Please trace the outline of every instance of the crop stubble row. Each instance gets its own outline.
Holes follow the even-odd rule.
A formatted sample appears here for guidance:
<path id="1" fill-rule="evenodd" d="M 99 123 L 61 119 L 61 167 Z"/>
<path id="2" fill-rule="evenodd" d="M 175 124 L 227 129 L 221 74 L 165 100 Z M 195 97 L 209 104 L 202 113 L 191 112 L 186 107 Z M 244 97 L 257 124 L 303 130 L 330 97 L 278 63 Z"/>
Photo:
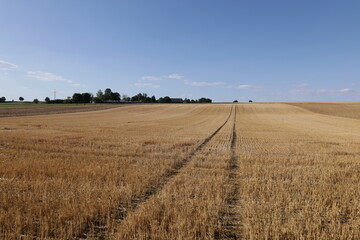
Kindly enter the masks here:
<path id="1" fill-rule="evenodd" d="M 34 236 L 41 238 L 71 239 L 84 233 L 96 232 L 101 225 L 110 230 L 116 222 L 119 212 L 124 214 L 131 209 L 132 203 L 143 196 L 151 187 L 160 185 L 163 180 L 189 153 L 201 140 L 206 138 L 209 132 L 214 131 L 222 124 L 228 113 L 230 106 L 220 106 L 215 108 L 207 106 L 161 106 L 134 106 L 96 112 L 16 118 L 2 118 L 0 145 L 1 150 L 0 161 L 0 188 L 1 192 L 0 207 L 0 236 L 4 239 L 15 239 L 21 236 L 25 239 Z"/>
<path id="2" fill-rule="evenodd" d="M 146 201 L 151 201 L 153 196 L 154 196 L 170 183 L 180 172 L 192 159 L 199 152 L 216 136 L 228 122 L 232 115 L 232 107 L 230 112 L 224 123 L 220 125 L 217 129 L 202 141 L 192 150 L 191 150 L 187 156 L 186 156 L 173 167 L 166 175 L 162 176 L 161 181 L 156 185 L 152 185 L 140 196 L 132 200 L 130 205 L 126 208 L 130 210 L 123 212 L 115 217 L 117 224 L 122 224 L 122 221 L 127 218 L 128 212 L 135 212 L 138 207 L 147 204 Z M 123 232 L 114 234 L 115 229 L 108 229 L 100 227 L 100 230 L 94 231 L 91 233 L 84 236 L 89 239 L 102 239 L 109 238 L 111 231 L 113 236 L 118 235 L 122 236 Z M 130 236 L 127 236 L 125 238 L 129 240 Z"/>
<path id="3" fill-rule="evenodd" d="M 230 195 L 234 193 L 231 187 L 229 171 L 234 163 L 232 148 L 234 147 L 234 131 L 235 123 L 236 109 L 234 106 L 228 119 L 225 123 L 200 150 L 194 154 L 188 164 L 181 169 L 164 187 L 164 188 L 150 199 L 142 204 L 122 222 L 112 239 L 212 239 L 226 236 L 224 231 L 226 226 L 222 217 L 227 209 Z"/>
<path id="4" fill-rule="evenodd" d="M 241 211 L 242 235 L 246 239 L 360 239 L 360 190 L 360 161 L 360 125 L 358 120 L 315 114 L 300 108 L 283 104 L 243 105 L 240 110 L 238 121 L 238 144 L 237 148 L 241 168 L 239 172 L 241 199 L 240 203 Z"/>
<path id="5" fill-rule="evenodd" d="M 105 119 L 94 113 L 71 114 L 60 117 L 35 117 L 24 120 L 12 119 L 2 126 L 0 138 L 0 187 L 2 191 L 0 222 L 5 224 L 0 233 L 3 238 L 34 236 L 39 238 L 54 237 L 62 239 L 75 237 L 125 239 L 331 239 L 360 239 L 360 204 L 359 177 L 360 129 L 359 120 L 331 116 L 329 108 L 326 115 L 313 113 L 299 107 L 282 104 L 237 104 L 224 124 L 231 105 L 177 106 L 161 106 L 126 107 L 121 110 L 107 110 Z M 16 225 L 8 225 L 10 218 Z M 89 121 L 90 116 L 98 121 Z"/>

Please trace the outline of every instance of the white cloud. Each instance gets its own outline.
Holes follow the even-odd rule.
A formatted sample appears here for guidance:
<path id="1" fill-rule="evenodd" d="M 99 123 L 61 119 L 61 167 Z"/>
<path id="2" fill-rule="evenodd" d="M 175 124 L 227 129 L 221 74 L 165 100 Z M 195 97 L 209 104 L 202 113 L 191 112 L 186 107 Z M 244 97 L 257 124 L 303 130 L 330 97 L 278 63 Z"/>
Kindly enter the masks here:
<path id="1" fill-rule="evenodd" d="M 289 91 L 290 94 L 305 95 L 338 95 L 357 95 L 357 91 L 349 88 L 335 89 L 312 89 L 308 87 L 311 85 L 304 83 L 300 83 L 302 84 L 295 85 L 296 88 Z"/>
<path id="2" fill-rule="evenodd" d="M 141 79 L 141 80 L 146 81 L 158 81 L 162 79 L 161 77 L 149 76 L 143 76 Z"/>
<path id="3" fill-rule="evenodd" d="M 184 81 L 184 84 L 192 86 L 200 87 L 207 86 L 215 86 L 227 84 L 224 82 L 204 82 L 206 81 L 198 82 Z"/>
<path id="4" fill-rule="evenodd" d="M 171 74 L 167 76 L 163 76 L 163 78 L 176 79 L 178 79 L 179 80 L 184 78 L 184 76 L 177 74 Z"/>
<path id="5" fill-rule="evenodd" d="M 225 86 L 222 88 L 226 88 L 241 89 L 257 90 L 261 89 L 261 87 L 260 86 L 245 84 L 241 84 L 243 85 L 233 86 Z"/>
<path id="6" fill-rule="evenodd" d="M 182 75 L 176 74 L 175 73 L 173 74 L 161 76 L 145 76 L 141 77 L 141 80 L 144 81 L 158 81 L 164 79 L 175 79 L 179 80 L 184 78 L 183 77 Z"/>
<path id="7" fill-rule="evenodd" d="M 9 70 L 15 70 L 19 68 L 18 66 L 12 63 L 7 62 L 2 60 L 0 60 L 0 70 L 6 71 Z"/>
<path id="8" fill-rule="evenodd" d="M 159 85 L 158 85 L 150 83 L 135 83 L 134 85 L 137 87 L 145 87 L 154 88 L 158 88 L 161 86 Z"/>
<path id="9" fill-rule="evenodd" d="M 58 81 L 70 83 L 73 83 L 73 81 L 54 74 L 40 71 L 28 71 L 27 73 L 27 77 L 36 79 L 44 81 Z"/>
<path id="10" fill-rule="evenodd" d="M 339 92 L 344 93 L 354 92 L 355 91 L 348 88 L 344 88 L 346 89 L 342 89 L 338 90 Z"/>
<path id="11" fill-rule="evenodd" d="M 313 89 L 297 88 L 299 89 L 294 89 L 289 91 L 290 94 L 307 95 L 322 95 L 320 94 L 327 95 L 356 95 L 357 93 L 358 92 L 354 90 L 349 88 L 337 89 Z"/>
<path id="12" fill-rule="evenodd" d="M 240 85 L 235 88 L 244 89 L 257 89 L 260 87 L 253 85 Z"/>
<path id="13" fill-rule="evenodd" d="M 43 81 L 56 82 L 65 82 L 70 84 L 74 87 L 81 88 L 86 87 L 86 85 L 78 83 L 76 83 L 69 79 L 63 78 L 65 77 L 60 76 L 50 73 L 39 71 L 28 71 L 27 73 L 27 77 Z"/>

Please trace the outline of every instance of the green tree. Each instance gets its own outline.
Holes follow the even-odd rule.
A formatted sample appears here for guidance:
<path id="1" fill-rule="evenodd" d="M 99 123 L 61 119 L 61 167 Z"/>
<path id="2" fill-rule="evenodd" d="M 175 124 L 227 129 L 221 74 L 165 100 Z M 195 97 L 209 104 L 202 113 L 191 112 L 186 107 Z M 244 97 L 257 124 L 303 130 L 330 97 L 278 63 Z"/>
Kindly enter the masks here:
<path id="1" fill-rule="evenodd" d="M 143 94 L 142 93 L 138 93 L 138 94 L 132 97 L 131 96 L 131 101 L 137 101 L 142 102 L 144 98 Z"/>
<path id="2" fill-rule="evenodd" d="M 169 96 L 165 96 L 164 99 L 164 103 L 171 103 L 171 98 Z"/>
<path id="3" fill-rule="evenodd" d="M 104 91 L 103 98 L 102 100 L 107 101 L 107 100 L 111 100 L 111 96 L 112 90 L 109 88 L 108 88 Z"/>
<path id="4" fill-rule="evenodd" d="M 0 102 L 5 102 L 6 100 L 6 98 L 4 96 L 0 98 Z"/>
<path id="5" fill-rule="evenodd" d="M 23 97 L 19 97 L 20 102 L 21 101 L 24 101 L 24 98 Z"/>
<path id="6" fill-rule="evenodd" d="M 171 100 L 169 96 L 164 96 L 166 97 L 162 97 L 157 101 L 160 103 L 171 103 Z"/>
<path id="7" fill-rule="evenodd" d="M 33 103 L 37 103 L 35 104 L 39 103 L 39 100 L 37 99 L 35 99 L 34 98 Z"/>
<path id="8" fill-rule="evenodd" d="M 46 103 L 50 103 L 50 98 L 48 97 L 46 97 L 45 100 Z"/>
<path id="9" fill-rule="evenodd" d="M 90 103 L 92 99 L 92 94 L 88 93 L 84 93 L 80 94 L 82 95 L 82 102 L 85 103 Z"/>
<path id="10" fill-rule="evenodd" d="M 151 99 L 150 103 L 151 102 L 152 103 L 156 103 L 157 101 L 155 96 L 152 96 Z"/>
<path id="11" fill-rule="evenodd" d="M 72 100 L 70 96 L 68 96 L 67 99 L 64 100 L 64 103 L 68 104 L 72 103 Z"/>
<path id="12" fill-rule="evenodd" d="M 121 97 L 119 93 L 117 92 L 111 92 L 110 95 L 110 100 L 119 101 L 120 101 Z"/>
<path id="13" fill-rule="evenodd" d="M 102 103 L 103 102 L 102 99 L 98 98 L 99 97 L 94 97 L 93 100 L 93 102 L 98 103 Z"/>
<path id="14" fill-rule="evenodd" d="M 136 95 L 131 97 L 131 101 L 135 102 L 140 101 L 139 98 L 139 96 L 138 95 L 140 94 Z"/>
<path id="15" fill-rule="evenodd" d="M 148 102 L 150 102 L 150 98 L 149 100 L 148 97 L 146 93 L 138 93 L 138 94 L 132 97 L 131 100 L 132 101 Z"/>
<path id="16" fill-rule="evenodd" d="M 211 99 L 202 97 L 203 98 L 201 98 L 197 101 L 200 103 L 210 103 L 213 101 Z"/>
<path id="17" fill-rule="evenodd" d="M 100 88 L 96 94 L 96 98 L 98 98 L 101 102 L 103 99 L 103 97 L 104 95 L 101 89 Z"/>
<path id="18" fill-rule="evenodd" d="M 82 94 L 78 93 L 74 93 L 72 99 L 73 102 L 76 103 L 83 103 L 83 99 Z"/>

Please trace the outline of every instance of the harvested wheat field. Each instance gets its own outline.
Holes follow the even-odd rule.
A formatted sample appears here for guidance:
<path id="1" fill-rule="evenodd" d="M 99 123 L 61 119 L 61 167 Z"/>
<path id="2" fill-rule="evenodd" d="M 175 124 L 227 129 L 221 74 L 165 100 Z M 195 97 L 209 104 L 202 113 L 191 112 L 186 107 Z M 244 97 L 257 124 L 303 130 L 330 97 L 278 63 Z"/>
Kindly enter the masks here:
<path id="1" fill-rule="evenodd" d="M 345 117 L 357 119 L 360 119 L 360 103 L 292 103 L 292 105 L 301 107 L 307 109 L 316 113 L 320 113 L 330 115 Z"/>
<path id="2" fill-rule="evenodd" d="M 97 111 L 63 114 L 0 118 L 0 239 L 360 239 L 360 121 L 355 114 L 336 116 L 337 109 L 327 106 L 326 114 L 315 111 L 316 107 L 275 103 L 271 104 L 202 104 L 136 105 Z M 354 108 L 343 103 L 344 108 Z"/>

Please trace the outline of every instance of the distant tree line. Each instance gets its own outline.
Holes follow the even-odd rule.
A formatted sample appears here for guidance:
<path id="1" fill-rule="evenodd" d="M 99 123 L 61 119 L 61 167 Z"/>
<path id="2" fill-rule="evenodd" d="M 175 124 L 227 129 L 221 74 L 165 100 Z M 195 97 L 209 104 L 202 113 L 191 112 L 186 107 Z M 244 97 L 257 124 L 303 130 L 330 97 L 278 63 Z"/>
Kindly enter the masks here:
<path id="1" fill-rule="evenodd" d="M 62 104 L 77 103 L 75 104 L 84 103 L 92 103 L 93 101 L 93 95 L 90 93 L 74 93 L 72 97 L 68 97 L 67 99 L 56 99 L 52 100 L 48 97 L 45 98 L 45 103 L 50 104 Z M 34 103 L 36 99 L 34 99 Z"/>
<path id="2" fill-rule="evenodd" d="M 158 99 L 154 96 L 149 96 L 145 93 L 139 93 L 131 97 L 124 95 L 121 97 L 120 93 L 114 92 L 109 88 L 108 88 L 103 91 L 100 88 L 94 97 L 91 93 L 74 93 L 72 97 L 68 97 L 68 98 L 64 100 L 60 99 L 52 100 L 51 101 L 49 97 L 45 98 L 45 102 L 48 103 L 93 103 L 128 103 L 173 103 L 174 99 L 170 98 L 169 96 L 161 97 Z M 195 100 L 193 99 L 186 99 L 188 98 L 182 99 L 177 99 L 176 103 L 211 103 L 212 99 L 203 97 Z"/>
<path id="3" fill-rule="evenodd" d="M 76 104 L 97 103 L 158 103 L 211 103 L 213 99 L 203 97 L 199 99 L 192 99 L 184 98 L 186 99 L 176 98 L 171 98 L 168 96 L 161 97 L 157 99 L 155 96 L 149 96 L 145 93 L 139 93 L 131 97 L 124 95 L 121 97 L 120 93 L 116 92 L 113 92 L 110 88 L 106 88 L 104 91 L 98 90 L 95 96 L 91 93 L 85 92 L 87 93 L 75 93 L 70 97 L 66 99 L 56 99 L 52 100 L 48 97 L 44 98 L 46 104 L 68 104 L 72 103 Z M 0 102 L 6 102 L 6 97 L 1 97 Z M 34 99 L 32 103 L 39 103 L 39 99 Z M 24 100 L 23 97 L 19 97 L 20 102 Z"/>
<path id="4" fill-rule="evenodd" d="M 101 89 L 99 90 L 98 91 L 96 95 L 93 99 L 94 102 L 97 103 L 101 103 L 109 101 L 120 101 L 121 99 L 121 95 L 117 92 L 111 92 L 113 91 L 109 88 L 107 88 L 103 93 Z"/>
<path id="5" fill-rule="evenodd" d="M 189 99 L 185 98 L 184 101 L 184 103 L 211 103 L 212 101 L 212 99 L 201 97 L 203 98 L 201 98 L 197 100 Z"/>

